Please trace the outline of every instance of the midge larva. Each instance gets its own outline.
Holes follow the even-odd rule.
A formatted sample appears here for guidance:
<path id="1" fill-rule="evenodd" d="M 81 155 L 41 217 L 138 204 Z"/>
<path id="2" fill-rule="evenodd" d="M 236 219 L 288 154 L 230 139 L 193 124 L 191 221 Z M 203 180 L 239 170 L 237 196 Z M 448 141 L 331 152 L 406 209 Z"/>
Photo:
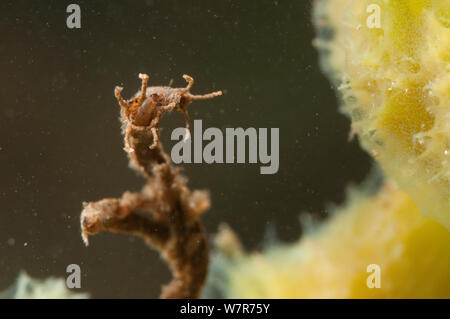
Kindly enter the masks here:
<path id="1" fill-rule="evenodd" d="M 211 206 L 207 192 L 188 190 L 186 179 L 180 176 L 178 167 L 173 166 L 171 159 L 164 151 L 158 140 L 158 122 L 165 111 L 177 110 L 186 116 L 186 129 L 189 130 L 189 120 L 187 108 L 191 101 L 209 99 L 221 95 L 221 91 L 203 95 L 192 95 L 190 90 L 194 82 L 192 77 L 184 75 L 188 85 L 184 88 L 158 87 L 147 87 L 149 78 L 147 74 L 139 74 L 142 81 L 141 89 L 131 100 L 124 100 L 121 96 L 122 87 L 115 87 L 115 95 L 121 107 L 121 118 L 126 150 L 130 160 L 130 166 L 145 176 L 148 180 L 141 192 L 126 192 L 119 198 L 108 198 L 95 202 L 83 203 L 83 210 L 81 214 L 81 227 L 83 240 L 88 244 L 88 236 L 106 231 L 130 234 L 142 237 L 147 243 L 158 249 L 171 268 L 173 276 L 172 281 L 163 288 L 161 298 L 198 298 L 206 278 L 209 260 L 209 245 L 200 216 Z"/>
<path id="2" fill-rule="evenodd" d="M 210 99 L 222 95 L 222 91 L 218 91 L 202 95 L 194 95 L 189 92 L 194 83 L 194 79 L 188 75 L 183 75 L 183 77 L 189 84 L 183 88 L 174 88 L 167 86 L 160 86 L 148 87 L 149 76 L 146 74 L 139 74 L 139 78 L 141 78 L 142 82 L 141 90 L 131 99 L 126 102 L 121 96 L 122 87 L 115 87 L 115 95 L 122 109 L 122 119 L 126 121 L 128 125 L 125 129 L 125 149 L 128 153 L 134 151 L 134 148 L 130 147 L 130 138 L 133 134 L 133 131 L 137 131 L 150 130 L 153 136 L 153 142 L 150 146 L 151 150 L 158 145 L 158 135 L 157 126 L 164 111 L 170 111 L 175 110 L 183 114 L 186 120 L 186 129 L 190 133 L 190 126 L 187 108 L 192 101 Z"/>

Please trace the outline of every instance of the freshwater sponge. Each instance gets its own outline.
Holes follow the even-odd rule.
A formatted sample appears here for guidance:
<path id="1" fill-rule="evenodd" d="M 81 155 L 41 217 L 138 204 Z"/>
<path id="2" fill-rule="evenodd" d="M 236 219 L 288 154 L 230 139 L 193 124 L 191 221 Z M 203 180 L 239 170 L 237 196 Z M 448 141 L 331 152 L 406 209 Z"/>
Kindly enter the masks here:
<path id="1" fill-rule="evenodd" d="M 317 230 L 312 231 L 295 244 L 274 246 L 261 253 L 246 254 L 242 252 L 231 234 L 227 230 L 219 236 L 220 253 L 216 254 L 213 261 L 207 294 L 212 295 L 214 292 L 211 286 L 222 293 L 222 296 L 234 298 L 450 298 L 450 232 L 437 222 L 423 217 L 417 206 L 410 197 L 391 183 L 387 183 L 376 196 L 359 191 L 353 191 L 346 206 L 337 210 L 332 218 Z M 380 289 L 370 289 L 366 283 L 371 273 L 367 271 L 367 267 L 373 264 L 380 265 Z"/>
<path id="2" fill-rule="evenodd" d="M 377 0 L 320 0 L 315 2 L 314 17 L 319 36 L 316 44 L 321 51 L 322 66 L 343 95 L 342 110 L 351 117 L 353 130 L 358 136 L 363 147 L 379 161 L 386 174 L 395 180 L 419 206 L 421 212 L 450 229 L 450 0 L 405 0 L 399 1 Z M 379 25 L 372 23 L 379 18 Z"/>

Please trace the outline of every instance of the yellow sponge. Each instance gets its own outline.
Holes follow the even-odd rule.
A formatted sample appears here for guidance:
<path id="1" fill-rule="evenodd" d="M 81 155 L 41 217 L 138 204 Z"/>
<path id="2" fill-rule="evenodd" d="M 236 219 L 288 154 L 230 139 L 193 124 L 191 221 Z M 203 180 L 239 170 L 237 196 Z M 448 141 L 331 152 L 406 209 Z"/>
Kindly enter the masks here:
<path id="1" fill-rule="evenodd" d="M 248 255 L 241 253 L 229 254 L 227 259 L 214 263 L 221 266 L 226 279 L 221 288 L 226 297 L 235 298 L 450 298 L 450 232 L 437 222 L 427 218 L 423 218 L 417 206 L 405 193 L 389 182 L 375 197 L 367 196 L 361 193 L 353 193 L 347 206 L 337 211 L 334 217 L 319 229 L 304 237 L 297 244 L 275 246 L 263 252 Z M 371 278 L 374 273 L 369 265 L 379 266 L 379 288 L 369 288 L 366 282 L 375 283 Z M 230 248 L 237 245 L 225 245 Z"/>
<path id="2" fill-rule="evenodd" d="M 357 133 L 364 148 L 374 155 L 388 175 L 394 179 L 412 198 L 418 205 L 421 211 L 450 229 L 450 0 L 404 0 L 400 1 L 384 0 L 319 0 L 315 6 L 315 20 L 320 36 L 316 43 L 322 52 L 322 64 L 338 86 L 344 99 L 342 110 L 351 117 L 353 130 Z M 328 30 L 333 30 L 333 36 L 326 38 L 323 34 Z"/>

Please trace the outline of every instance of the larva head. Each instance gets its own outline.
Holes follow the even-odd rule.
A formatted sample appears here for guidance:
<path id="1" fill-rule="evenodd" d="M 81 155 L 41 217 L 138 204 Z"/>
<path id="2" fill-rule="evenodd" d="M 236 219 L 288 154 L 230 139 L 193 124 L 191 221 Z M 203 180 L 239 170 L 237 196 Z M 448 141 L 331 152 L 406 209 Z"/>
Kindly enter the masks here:
<path id="1" fill-rule="evenodd" d="M 149 125 L 156 112 L 156 105 L 159 98 L 156 94 L 144 95 L 139 91 L 132 99 L 125 101 L 121 96 L 122 87 L 115 87 L 115 95 L 118 101 L 120 106 L 122 107 L 122 111 L 126 118 L 133 124 L 137 126 L 145 126 Z"/>
<path id="2" fill-rule="evenodd" d="M 137 105 L 128 115 L 128 119 L 136 126 L 148 126 L 155 117 L 157 112 L 158 95 L 152 94 L 142 101 L 141 105 Z"/>

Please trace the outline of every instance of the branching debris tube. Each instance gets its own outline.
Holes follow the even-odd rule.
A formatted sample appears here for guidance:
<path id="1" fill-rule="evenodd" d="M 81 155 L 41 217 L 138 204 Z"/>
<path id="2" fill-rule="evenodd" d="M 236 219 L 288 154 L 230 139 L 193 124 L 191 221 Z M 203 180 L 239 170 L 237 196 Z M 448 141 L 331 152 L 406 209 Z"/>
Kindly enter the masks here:
<path id="1" fill-rule="evenodd" d="M 175 110 L 185 115 L 186 121 L 186 130 L 189 130 L 189 120 L 187 108 L 192 101 L 209 99 L 222 95 L 221 91 L 203 95 L 191 95 L 190 90 L 194 82 L 192 77 L 185 75 L 188 85 L 184 88 L 158 87 L 148 87 L 149 76 L 141 73 L 142 88 L 131 100 L 124 100 L 120 93 L 122 88 L 116 86 L 115 95 L 121 108 L 122 131 L 124 136 L 125 150 L 129 157 L 131 167 L 146 177 L 147 183 L 140 193 L 125 192 L 121 198 L 108 198 L 95 202 L 85 203 L 81 216 L 82 235 L 84 242 L 88 245 L 88 236 L 104 231 L 130 234 L 142 237 L 150 245 L 158 249 L 171 268 L 173 275 L 172 281 L 164 287 L 161 296 L 163 298 L 198 298 L 205 281 L 209 260 L 209 245 L 200 217 L 210 206 L 208 193 L 201 191 L 190 191 L 184 178 L 180 176 L 180 169 L 172 165 L 170 157 L 165 153 L 158 138 L 158 124 L 162 115 L 166 112 Z"/>

